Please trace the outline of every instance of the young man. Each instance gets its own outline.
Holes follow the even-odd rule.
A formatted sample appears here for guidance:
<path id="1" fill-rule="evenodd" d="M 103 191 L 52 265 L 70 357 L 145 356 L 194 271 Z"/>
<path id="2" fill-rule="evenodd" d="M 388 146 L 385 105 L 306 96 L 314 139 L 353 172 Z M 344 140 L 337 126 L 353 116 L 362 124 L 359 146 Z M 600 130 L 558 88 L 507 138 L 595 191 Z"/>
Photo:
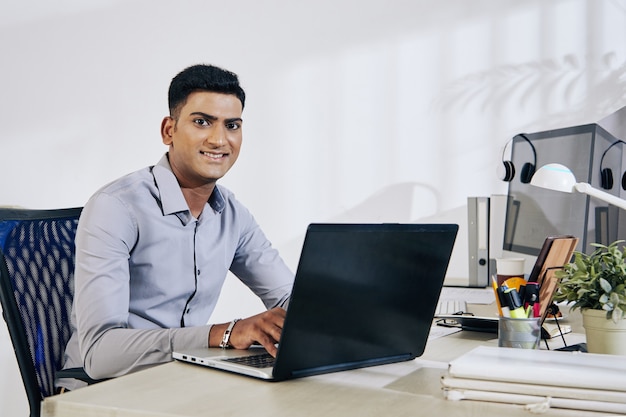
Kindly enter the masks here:
<path id="1" fill-rule="evenodd" d="M 255 342 L 262 344 L 271 354 L 275 354 L 294 277 L 248 211 L 229 191 L 216 182 L 227 173 L 238 157 L 242 140 L 242 113 L 245 101 L 245 94 L 235 74 L 213 66 L 197 65 L 185 69 L 172 80 L 169 91 L 170 115 L 161 122 L 161 134 L 168 151 L 157 164 L 121 178 L 97 191 L 86 204 L 79 222 L 76 239 L 75 295 L 72 321 L 74 332 L 67 346 L 65 368 L 82 367 L 94 379 L 111 378 L 171 360 L 171 351 L 181 347 L 225 347 L 246 348 Z M 215 306 L 223 283 L 229 269 L 261 299 L 269 310 L 252 317 L 221 324 L 207 324 Z M 61 379 L 57 385 L 70 390 L 85 385 L 77 380 Z"/>

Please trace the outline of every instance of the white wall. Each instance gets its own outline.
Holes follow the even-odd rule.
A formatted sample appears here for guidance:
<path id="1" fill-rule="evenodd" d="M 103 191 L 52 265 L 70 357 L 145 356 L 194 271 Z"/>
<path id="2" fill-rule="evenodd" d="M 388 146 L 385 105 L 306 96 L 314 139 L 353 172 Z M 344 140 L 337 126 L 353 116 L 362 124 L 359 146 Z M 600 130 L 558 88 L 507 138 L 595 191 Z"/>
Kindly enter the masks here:
<path id="1" fill-rule="evenodd" d="M 166 93 L 169 81 L 181 68 L 200 62 L 218 64 L 238 73 L 249 97 L 244 115 L 244 145 L 238 165 L 223 180 L 254 213 L 264 229 L 294 269 L 306 224 L 315 221 L 414 221 L 464 206 L 467 196 L 507 192 L 495 173 L 505 143 L 515 134 L 594 122 L 626 104 L 626 1 L 540 0 L 396 0 L 236 1 L 178 0 L 81 1 L 5 0 L 0 4 L 0 112 L 2 123 L 0 166 L 0 205 L 46 208 L 82 205 L 96 188 L 126 173 L 156 162 L 165 149 L 160 140 L 159 125 L 167 110 Z M 5 327 L 0 334 L 0 415 L 26 415 L 26 408 Z M 234 282 L 230 282 L 214 320 L 222 320 L 257 311 L 261 306 Z"/>

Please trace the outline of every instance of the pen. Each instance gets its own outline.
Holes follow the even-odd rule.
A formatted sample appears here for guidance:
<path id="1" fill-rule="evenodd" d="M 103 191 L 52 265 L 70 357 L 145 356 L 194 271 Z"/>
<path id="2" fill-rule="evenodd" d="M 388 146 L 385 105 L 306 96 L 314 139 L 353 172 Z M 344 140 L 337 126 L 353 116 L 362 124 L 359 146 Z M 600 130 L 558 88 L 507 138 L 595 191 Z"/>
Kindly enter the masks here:
<path id="1" fill-rule="evenodd" d="M 527 313 L 527 317 L 538 317 L 539 303 L 539 286 L 537 282 L 530 282 L 526 284 L 526 289 L 524 297 L 524 304 L 526 308 Z"/>
<path id="2" fill-rule="evenodd" d="M 526 300 L 526 284 L 523 284 L 517 289 L 519 294 L 520 300 L 522 301 L 522 305 L 525 306 L 524 300 Z"/>

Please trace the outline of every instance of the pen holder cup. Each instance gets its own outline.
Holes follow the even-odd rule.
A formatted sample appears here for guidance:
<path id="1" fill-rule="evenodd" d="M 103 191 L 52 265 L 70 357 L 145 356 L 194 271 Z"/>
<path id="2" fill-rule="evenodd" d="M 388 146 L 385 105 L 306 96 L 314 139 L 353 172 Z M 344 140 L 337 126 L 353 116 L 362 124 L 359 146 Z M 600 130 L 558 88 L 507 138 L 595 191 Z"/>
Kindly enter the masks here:
<path id="1" fill-rule="evenodd" d="M 530 349 L 538 349 L 541 339 L 541 318 L 516 318 L 500 317 L 498 325 L 498 347 L 506 347 Z"/>

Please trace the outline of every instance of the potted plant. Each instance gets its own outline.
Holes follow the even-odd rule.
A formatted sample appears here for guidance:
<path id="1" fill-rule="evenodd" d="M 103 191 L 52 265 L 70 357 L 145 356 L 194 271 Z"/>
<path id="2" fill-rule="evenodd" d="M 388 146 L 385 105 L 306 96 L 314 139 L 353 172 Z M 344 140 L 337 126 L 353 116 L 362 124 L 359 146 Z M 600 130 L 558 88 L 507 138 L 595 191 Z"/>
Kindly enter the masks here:
<path id="1" fill-rule="evenodd" d="M 555 302 L 565 301 L 569 303 L 573 303 L 572 310 L 580 309 L 583 316 L 583 325 L 586 334 L 588 351 L 594 353 L 626 354 L 626 320 L 623 320 L 626 312 L 626 249 L 623 245 L 624 240 L 614 242 L 607 246 L 600 244 L 591 244 L 598 249 L 589 255 L 579 252 L 575 252 L 573 262 L 566 264 L 562 271 L 558 271 L 557 275 L 560 279 L 557 293 L 554 298 Z"/>

